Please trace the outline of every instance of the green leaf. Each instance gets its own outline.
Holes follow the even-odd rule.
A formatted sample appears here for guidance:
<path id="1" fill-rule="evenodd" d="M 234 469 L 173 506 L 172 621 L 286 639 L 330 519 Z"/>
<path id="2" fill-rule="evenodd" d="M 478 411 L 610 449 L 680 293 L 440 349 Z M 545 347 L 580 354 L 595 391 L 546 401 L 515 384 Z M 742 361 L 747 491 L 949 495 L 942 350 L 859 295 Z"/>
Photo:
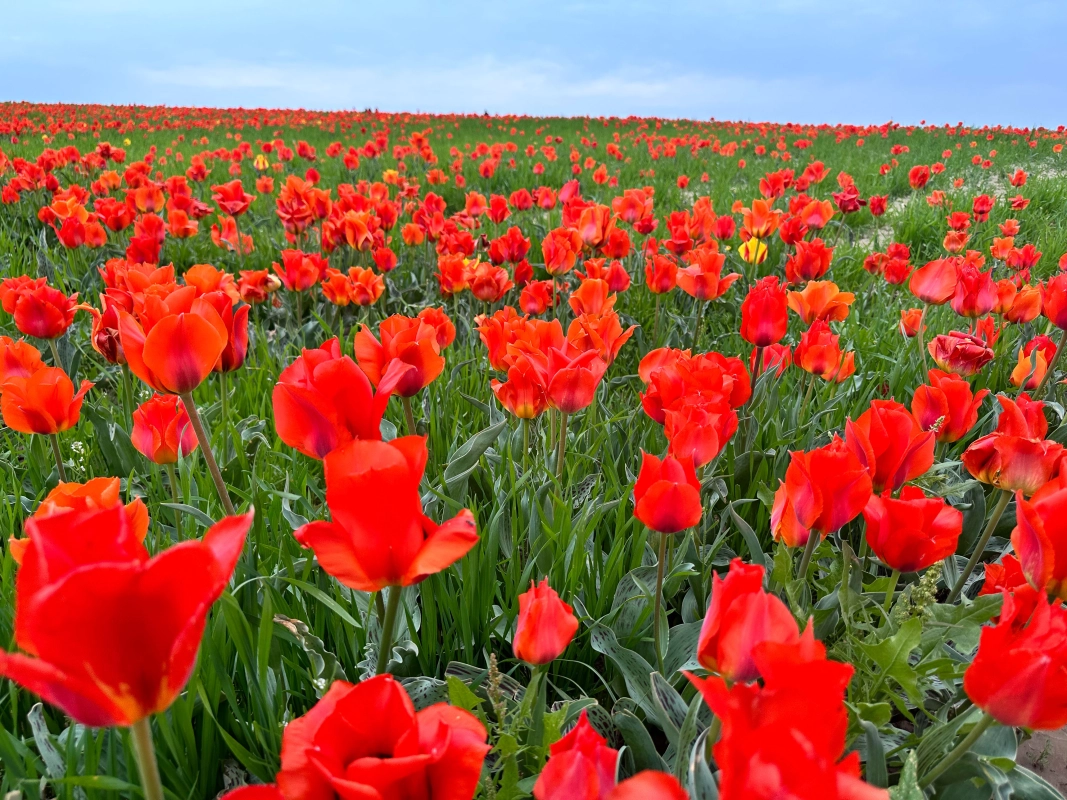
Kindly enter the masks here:
<path id="1" fill-rule="evenodd" d="M 667 766 L 658 752 L 644 725 L 638 718 L 628 711 L 618 711 L 611 717 L 633 757 L 635 769 L 639 772 L 648 769 L 667 771 Z"/>
<path id="2" fill-rule="evenodd" d="M 655 717 L 658 711 L 651 697 L 649 677 L 654 670 L 641 655 L 620 645 L 614 632 L 610 629 L 598 624 L 590 631 L 590 643 L 594 650 L 606 656 L 621 673 L 630 696 L 648 717 Z"/>
<path id="3" fill-rule="evenodd" d="M 918 685 L 918 675 L 909 662 L 909 654 L 919 646 L 922 634 L 922 623 L 917 617 L 906 621 L 893 636 L 875 644 L 860 643 L 861 648 L 881 670 L 880 682 L 884 682 L 886 678 L 893 678 L 915 702 L 921 702 L 921 695 Z"/>
<path id="4" fill-rule="evenodd" d="M 347 680 L 347 677 L 335 654 L 326 649 L 324 642 L 312 633 L 303 621 L 276 614 L 272 621 L 285 629 L 296 641 L 307 655 L 312 669 L 312 683 L 315 687 L 318 696 L 322 697 L 329 685 L 336 679 Z"/>
<path id="5" fill-rule="evenodd" d="M 709 731 L 705 730 L 698 737 L 694 745 L 689 763 L 688 776 L 689 793 L 691 800 L 718 800 L 719 796 L 718 788 L 711 770 L 706 760 L 705 755 Z"/>
<path id="6" fill-rule="evenodd" d="M 918 784 L 918 761 L 915 751 L 910 751 L 905 761 L 897 785 L 890 789 L 890 800 L 926 800 L 925 794 Z"/>
<path id="7" fill-rule="evenodd" d="M 448 689 L 449 703 L 454 706 L 473 712 L 483 704 L 483 700 L 476 695 L 464 682 L 453 676 L 447 676 L 446 680 Z"/>
<path id="8" fill-rule="evenodd" d="M 970 653 L 977 647 L 981 626 L 999 613 L 1003 598 L 999 595 L 986 595 L 977 597 L 969 604 L 937 604 L 929 606 L 924 610 L 924 619 L 922 643 L 924 652 L 929 652 L 939 642 L 952 641 L 961 653 Z"/>
<path id="9" fill-rule="evenodd" d="M 475 434 L 452 455 L 444 471 L 443 478 L 448 495 L 454 499 L 462 501 L 466 494 L 467 480 L 476 467 L 480 458 L 505 428 L 507 420 L 503 420 Z"/>
<path id="10" fill-rule="evenodd" d="M 888 773 L 886 764 L 885 751 L 881 738 L 875 725 L 869 721 L 861 720 L 861 725 L 865 731 L 866 753 L 865 776 L 868 783 L 879 788 L 885 788 L 888 784 Z"/>
<path id="11" fill-rule="evenodd" d="M 738 500 L 727 506 L 731 518 L 742 536 L 749 551 L 752 563 L 764 566 L 767 566 L 767 559 L 761 546 L 758 537 L 751 527 L 737 514 L 735 507 L 739 502 L 748 502 L 744 500 Z"/>
<path id="12" fill-rule="evenodd" d="M 683 699 L 673 687 L 657 671 L 650 674 L 650 682 L 651 694 L 656 706 L 657 718 L 669 740 L 673 743 L 677 743 L 679 731 L 687 716 L 687 706 Z"/>
<path id="13" fill-rule="evenodd" d="M 1064 795 L 1043 778 L 1026 768 L 1016 765 L 1014 769 L 1007 772 L 1007 778 L 1012 788 L 1014 800 L 1063 800 Z"/>
<path id="14" fill-rule="evenodd" d="M 672 678 L 681 670 L 699 668 L 699 663 L 696 659 L 696 652 L 702 621 L 677 625 L 670 629 L 667 651 L 664 658 L 664 664 L 665 676 L 668 680 Z"/>

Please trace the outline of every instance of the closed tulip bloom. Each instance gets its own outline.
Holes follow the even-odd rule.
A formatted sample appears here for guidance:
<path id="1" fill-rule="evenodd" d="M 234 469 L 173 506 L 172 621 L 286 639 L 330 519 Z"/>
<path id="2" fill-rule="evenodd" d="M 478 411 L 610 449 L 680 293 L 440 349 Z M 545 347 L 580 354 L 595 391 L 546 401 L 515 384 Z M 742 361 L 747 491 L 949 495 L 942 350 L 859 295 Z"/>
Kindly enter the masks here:
<path id="1" fill-rule="evenodd" d="M 854 421 L 846 421 L 846 438 L 849 446 L 870 472 L 874 492 L 879 493 L 886 489 L 896 491 L 905 483 L 923 474 L 932 466 L 936 441 L 933 433 L 923 430 L 916 419 L 905 406 L 892 400 L 873 400 L 869 408 Z"/>
<path id="2" fill-rule="evenodd" d="M 1037 597 L 1033 611 L 1006 591 L 998 624 L 982 628 L 977 654 L 964 675 L 963 687 L 973 703 L 1003 725 L 1040 730 L 1056 730 L 1067 724 L 1067 610 L 1057 603 L 1051 604 L 1044 597 Z"/>
<path id="3" fill-rule="evenodd" d="M 837 530 L 860 514 L 870 498 L 872 490 L 871 477 L 864 465 L 844 441 L 836 436 L 830 444 L 807 452 L 795 451 L 791 453 L 791 462 L 775 495 L 771 518 L 772 531 L 776 540 L 784 541 L 788 547 L 805 546 L 812 531 L 817 532 L 823 539 L 829 533 Z"/>
<path id="4" fill-rule="evenodd" d="M 59 290 L 47 285 L 47 279 L 42 277 L 37 279 L 21 278 L 6 279 L 0 291 L 3 309 L 14 317 L 15 325 L 23 334 L 43 339 L 52 339 L 62 336 L 72 324 L 77 308 L 77 294 L 69 297 Z"/>
<path id="5" fill-rule="evenodd" d="M 60 367 L 42 367 L 27 377 L 11 377 L 3 384 L 0 399 L 0 407 L 5 425 L 21 433 L 52 435 L 77 425 L 84 396 L 93 385 L 91 381 L 82 381 L 76 393 L 72 381 Z"/>
<path id="6" fill-rule="evenodd" d="M 133 412 L 132 419 L 131 442 L 137 450 L 156 464 L 172 464 L 194 451 L 199 444 L 184 405 L 176 396 L 156 394 Z"/>
<path id="7" fill-rule="evenodd" d="M 6 336 L 0 336 L 0 393 L 3 386 L 10 378 L 26 378 L 46 366 L 43 361 L 39 349 L 22 339 L 16 341 Z"/>
<path id="8" fill-rule="evenodd" d="M 906 486 L 901 490 L 899 498 L 893 498 L 889 492 L 882 495 L 872 495 L 863 512 L 866 525 L 866 539 L 873 553 L 889 568 L 901 572 L 914 572 L 922 570 L 954 553 L 962 530 L 962 513 L 948 505 L 943 498 L 927 497 L 919 487 Z"/>
<path id="9" fill-rule="evenodd" d="M 796 254 L 787 259 L 785 267 L 787 281 L 791 283 L 799 283 L 819 279 L 829 270 L 833 254 L 833 247 L 827 247 L 821 239 L 816 238 L 809 241 L 803 240 L 797 241 L 795 245 Z"/>
<path id="10" fill-rule="evenodd" d="M 225 796 L 231 800 L 329 800 L 333 798 L 394 798 L 406 800 L 447 800 L 474 797 L 489 746 L 485 727 L 472 713 L 440 702 L 417 712 L 408 693 L 392 675 L 383 674 L 353 685 L 343 680 L 334 681 L 324 696 L 304 715 L 291 721 L 282 732 L 281 763 L 275 785 L 247 787 Z"/>
<path id="11" fill-rule="evenodd" d="M 661 461 L 656 456 L 643 452 L 641 469 L 634 488 L 635 516 L 650 529 L 662 533 L 676 533 L 698 524 L 702 515 L 702 504 L 700 496 L 700 486 L 690 457 L 675 458 L 668 456 Z"/>
<path id="12" fill-rule="evenodd" d="M 849 307 L 855 299 L 854 294 L 840 291 L 837 285 L 831 281 L 813 281 L 808 282 L 802 291 L 790 291 L 787 296 L 788 307 L 798 314 L 805 324 L 811 326 L 815 321 L 822 320 L 829 322 L 845 320 L 849 313 Z"/>
<path id="13" fill-rule="evenodd" d="M 542 242 L 542 252 L 546 269 L 551 276 L 555 277 L 570 271 L 574 266 L 583 246 L 583 241 L 580 233 L 572 228 L 556 228 L 549 232 Z"/>
<path id="14" fill-rule="evenodd" d="M 924 315 L 922 309 L 919 308 L 901 309 L 901 319 L 898 328 L 901 334 L 908 338 L 913 338 L 919 333 L 920 324 L 924 332 L 929 327 L 922 323 Z"/>
<path id="15" fill-rule="evenodd" d="M 1067 475 L 1060 474 L 1037 490 L 1028 502 L 1020 492 L 1016 497 L 1016 525 L 1011 534 L 1012 545 L 1018 557 L 1022 572 L 1028 582 L 1039 591 L 1062 600 L 1067 598 Z"/>
<path id="16" fill-rule="evenodd" d="M 519 614 L 513 644 L 515 656 L 526 663 L 536 666 L 549 663 L 557 658 L 564 652 L 578 630 L 579 624 L 571 606 L 561 600 L 555 590 L 550 587 L 546 577 L 536 587 L 532 582 L 529 591 L 519 595 Z"/>
<path id="17" fill-rule="evenodd" d="M 500 300 L 514 285 L 510 278 L 506 269 L 487 262 L 478 262 L 470 272 L 469 281 L 469 286 L 472 293 L 477 299 L 487 303 L 494 303 Z"/>
<path id="18" fill-rule="evenodd" d="M 825 380 L 829 380 L 835 377 L 841 365 L 843 356 L 839 343 L 838 336 L 832 333 L 827 322 L 819 320 L 812 323 L 811 327 L 803 333 L 794 353 L 794 363 L 802 369 Z"/>
<path id="19" fill-rule="evenodd" d="M 385 442 L 357 439 L 325 456 L 326 501 L 334 521 L 311 521 L 293 534 L 302 545 L 314 551 L 321 567 L 345 586 L 362 591 L 377 591 L 386 587 L 413 585 L 444 569 L 463 557 L 478 541 L 473 515 L 467 509 L 440 526 L 423 515 L 419 489 L 428 456 L 424 437 L 408 436 Z"/>
<path id="20" fill-rule="evenodd" d="M 442 307 L 426 307 L 417 314 L 418 319 L 430 325 L 434 328 L 438 344 L 441 351 L 445 350 L 454 342 L 456 335 L 456 327 Z"/>
<path id="21" fill-rule="evenodd" d="M 391 394 L 397 383 L 412 367 L 398 361 L 392 362 L 379 382 L 375 393 L 368 378 L 352 359 L 342 353 L 335 337 L 316 349 L 308 349 L 281 373 L 272 395 L 276 431 L 283 442 L 312 458 L 322 459 L 329 453 L 355 439 L 381 440 L 380 425 Z"/>
<path id="22" fill-rule="evenodd" d="M 1036 347 L 1032 348 L 1023 347 L 1019 350 L 1017 364 L 1008 378 L 1012 386 L 1021 387 L 1027 390 L 1033 390 L 1043 383 L 1049 364 L 1049 358 L 1045 349 Z M 1054 355 L 1055 349 L 1055 344 L 1051 348 Z"/>
<path id="23" fill-rule="evenodd" d="M 686 456 L 691 458 L 695 467 L 699 468 L 715 459 L 722 451 L 737 430 L 738 418 L 736 411 L 723 401 L 703 400 L 694 397 L 685 399 L 665 411 L 664 432 L 670 445 L 669 454 L 677 459 Z"/>
<path id="24" fill-rule="evenodd" d="M 979 409 L 990 390 L 982 389 L 974 394 L 969 383 L 955 374 L 932 368 L 928 373 L 929 384 L 921 385 L 916 389 L 912 399 L 911 410 L 923 431 L 935 431 L 935 437 L 938 442 L 956 442 L 963 438 L 977 423 Z"/>
<path id="25" fill-rule="evenodd" d="M 235 309 L 231 298 L 225 293 L 216 291 L 204 294 L 203 298 L 216 310 L 227 332 L 227 342 L 214 368 L 215 372 L 229 372 L 237 370 L 243 365 L 248 349 L 248 322 L 250 306 L 242 305 Z"/>
<path id="26" fill-rule="evenodd" d="M 167 709 L 181 691 L 191 675 L 209 609 L 228 584 L 252 520 L 252 513 L 225 518 L 209 529 L 202 540 L 182 542 L 151 558 L 138 539 L 122 507 L 70 512 L 27 521 L 28 543 L 16 589 L 15 641 L 25 654 L 0 654 L 0 673 L 52 703 L 82 724 L 93 726 L 127 726 Z"/>
<path id="27" fill-rule="evenodd" d="M 793 354 L 788 344 L 774 344 L 762 349 L 754 347 L 750 353 L 749 368 L 755 374 L 757 357 L 761 357 L 763 373 L 773 369 L 777 371 L 775 377 L 780 377 L 793 362 Z"/>
<path id="28" fill-rule="evenodd" d="M 758 347 L 765 347 L 779 342 L 785 335 L 788 325 L 788 309 L 786 292 L 776 276 L 767 276 L 753 285 L 741 306 L 742 318 L 740 332 L 743 339 Z"/>
<path id="29" fill-rule="evenodd" d="M 1062 330 L 1067 330 L 1067 274 L 1062 272 L 1050 278 L 1043 288 L 1042 295 L 1042 313 L 1054 325 Z"/>
<path id="30" fill-rule="evenodd" d="M 607 742 L 588 721 L 587 712 L 583 709 L 575 726 L 562 738 L 550 746 L 550 757 L 533 787 L 534 800 L 605 800 L 616 785 L 616 774 L 619 752 L 607 746 Z"/>
<path id="31" fill-rule="evenodd" d="M 554 305 L 555 300 L 553 294 L 553 280 L 544 280 L 542 281 L 531 281 L 523 287 L 520 294 L 519 305 L 523 312 L 527 314 L 538 315 L 543 314 L 546 310 Z"/>
<path id="32" fill-rule="evenodd" d="M 913 295 L 923 302 L 934 305 L 942 305 L 950 300 L 955 294 L 958 276 L 955 260 L 951 259 L 940 259 L 929 262 L 911 273 L 909 288 Z"/>
<path id="33" fill-rule="evenodd" d="M 599 279 L 587 279 L 582 281 L 578 288 L 571 293 L 568 302 L 575 315 L 588 314 L 597 314 L 610 309 L 614 306 L 615 296 L 610 294 L 607 282 Z"/>
<path id="34" fill-rule="evenodd" d="M 657 255 L 652 255 L 645 261 L 645 271 L 646 285 L 655 294 L 662 294 L 673 290 L 677 284 L 677 278 L 679 269 L 676 261 L 671 256 Z"/>
<path id="35" fill-rule="evenodd" d="M 996 307 L 998 300 L 997 288 L 989 273 L 982 272 L 972 264 L 965 262 L 957 266 L 957 281 L 951 301 L 951 306 L 956 313 L 964 317 L 975 318 L 986 315 Z"/>
<path id="36" fill-rule="evenodd" d="M 138 319 L 126 312 L 119 313 L 119 330 L 121 342 L 131 372 L 159 393 L 184 394 L 193 391 L 212 371 L 230 342 L 230 332 L 222 318 L 206 298 L 195 298 L 183 293 L 172 305 L 177 310 L 152 319 L 143 314 Z"/>
<path id="37" fill-rule="evenodd" d="M 976 374 L 994 358 L 994 352 L 981 338 L 967 333 L 953 332 L 934 337 L 926 347 L 936 364 L 944 370 L 968 378 Z"/>
<path id="38" fill-rule="evenodd" d="M 351 301 L 351 296 L 349 292 L 349 279 L 344 273 L 332 268 L 328 268 L 320 284 L 320 288 L 327 301 L 336 306 L 347 306 Z"/>
<path id="39" fill-rule="evenodd" d="M 674 776 L 664 772 L 649 769 L 641 772 L 621 782 L 607 795 L 606 800 L 689 800 L 689 795 Z"/>
<path id="40" fill-rule="evenodd" d="M 607 363 L 601 358 L 596 350 L 581 352 L 568 344 L 565 348 L 551 348 L 539 368 L 547 399 L 550 406 L 566 414 L 572 414 L 590 405 L 593 401 L 597 387 L 607 368 Z"/>
<path id="41" fill-rule="evenodd" d="M 223 184 L 212 186 L 212 199 L 218 204 L 219 208 L 227 214 L 235 217 L 244 214 L 255 199 L 253 195 L 246 193 L 240 180 L 236 179 Z"/>
<path id="42" fill-rule="evenodd" d="M 31 517 L 38 519 L 74 510 L 91 511 L 115 507 L 124 508 L 132 534 L 139 541 L 144 541 L 149 525 L 149 511 L 141 498 L 136 497 L 128 504 L 122 504 L 120 479 L 109 477 L 92 478 L 85 483 L 61 482 L 43 499 Z M 11 554 L 16 563 L 21 565 L 30 539 L 12 537 L 8 540 Z M 30 528 L 26 528 L 27 538 L 30 534 Z"/>
<path id="43" fill-rule="evenodd" d="M 394 314 L 379 324 L 380 342 L 365 324 L 355 336 L 356 361 L 374 386 L 378 386 L 393 363 L 399 362 L 410 366 L 395 386 L 394 392 L 403 397 L 412 397 L 436 379 L 444 369 L 445 359 L 441 356 L 436 329 L 422 320 Z"/>
<path id="44" fill-rule="evenodd" d="M 731 562 L 725 580 L 714 572 L 710 604 L 701 628 L 697 649 L 697 659 L 704 668 L 731 682 L 750 682 L 760 677 L 753 658 L 753 649 L 765 642 L 789 644 L 799 642 L 801 635 L 791 611 L 778 597 L 763 590 L 764 568 L 758 565 L 746 565 L 736 557 Z"/>
<path id="45" fill-rule="evenodd" d="M 534 419 L 548 408 L 548 401 L 538 373 L 523 359 L 508 369 L 506 382 L 491 380 L 491 388 L 498 401 L 510 412 L 519 419 Z"/>

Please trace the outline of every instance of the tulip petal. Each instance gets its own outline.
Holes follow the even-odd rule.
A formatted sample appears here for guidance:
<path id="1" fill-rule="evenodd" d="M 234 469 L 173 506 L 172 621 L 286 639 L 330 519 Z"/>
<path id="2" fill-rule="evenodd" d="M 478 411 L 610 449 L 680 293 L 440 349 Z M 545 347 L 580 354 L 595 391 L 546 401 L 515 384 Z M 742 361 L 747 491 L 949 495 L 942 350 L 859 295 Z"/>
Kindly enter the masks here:
<path id="1" fill-rule="evenodd" d="M 403 586 L 417 583 L 431 575 L 441 571 L 465 556 L 477 543 L 479 538 L 472 513 L 465 508 L 455 517 L 439 526 L 424 517 L 424 525 L 428 534 L 425 542 L 408 567 L 402 579 Z"/>

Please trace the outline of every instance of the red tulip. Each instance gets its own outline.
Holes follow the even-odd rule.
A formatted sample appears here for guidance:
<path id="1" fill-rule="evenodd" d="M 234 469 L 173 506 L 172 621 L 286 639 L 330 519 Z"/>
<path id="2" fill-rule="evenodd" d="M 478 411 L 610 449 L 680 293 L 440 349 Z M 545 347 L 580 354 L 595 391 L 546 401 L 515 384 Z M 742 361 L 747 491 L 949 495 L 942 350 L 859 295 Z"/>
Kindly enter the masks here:
<path id="1" fill-rule="evenodd" d="M 863 512 L 866 523 L 866 539 L 873 553 L 889 568 L 901 572 L 914 572 L 922 570 L 954 553 L 962 530 L 962 513 L 948 505 L 943 498 L 928 498 L 920 488 L 906 485 L 901 491 L 899 498 L 893 498 L 888 491 L 882 495 L 872 495 Z"/>
<path id="2" fill-rule="evenodd" d="M 778 597 L 763 591 L 764 568 L 757 565 L 746 565 L 737 557 L 731 561 L 725 581 L 714 572 L 710 605 L 702 625 L 697 650 L 697 659 L 704 668 L 732 682 L 748 682 L 760 677 L 753 658 L 753 650 L 763 642 L 796 643 L 801 638 L 796 621 L 788 607 Z"/>
<path id="3" fill-rule="evenodd" d="M 299 528 L 294 535 L 303 546 L 314 550 L 321 567 L 345 586 L 362 591 L 377 591 L 385 587 L 413 585 L 444 569 L 464 556 L 478 541 L 473 515 L 467 510 L 439 526 L 423 515 L 419 489 L 428 456 L 424 437 L 408 436 L 385 442 L 357 439 L 325 456 L 326 501 L 334 521 L 313 521 Z"/>
<path id="4" fill-rule="evenodd" d="M 299 292 L 307 290 L 314 286 L 324 277 L 327 264 L 326 260 L 317 254 L 306 254 L 298 250 L 283 250 L 281 252 L 282 262 L 280 266 L 276 261 L 272 265 L 274 270 L 282 284 L 287 290 Z"/>
<path id="5" fill-rule="evenodd" d="M 546 270 L 553 277 L 561 275 L 569 271 L 573 268 L 582 249 L 583 243 L 580 233 L 576 229 L 563 227 L 551 230 L 542 241 L 542 251 Z"/>
<path id="6" fill-rule="evenodd" d="M 4 384 L 11 378 L 26 378 L 45 366 L 39 351 L 32 345 L 22 339 L 15 341 L 6 336 L 0 336 L 0 393 Z"/>
<path id="7" fill-rule="evenodd" d="M 506 269 L 486 262 L 477 262 L 469 272 L 469 284 L 472 294 L 478 299 L 487 303 L 494 303 L 499 301 L 514 285 L 510 278 Z"/>
<path id="8" fill-rule="evenodd" d="M 1044 286 L 1042 293 L 1042 313 L 1054 325 L 1062 330 L 1067 330 L 1067 274 L 1061 273 L 1050 278 Z"/>
<path id="9" fill-rule="evenodd" d="M 672 257 L 661 255 L 651 255 L 645 261 L 645 277 L 648 288 L 655 294 L 664 294 L 674 289 L 677 284 L 678 264 Z"/>
<path id="10" fill-rule="evenodd" d="M 445 360 L 441 355 L 435 327 L 417 318 L 393 315 L 379 324 L 380 342 L 365 324 L 355 336 L 356 361 L 374 386 L 378 386 L 385 378 L 394 363 L 399 362 L 410 366 L 395 385 L 394 392 L 402 397 L 412 397 L 436 379 L 444 369 Z"/>
<path id="11" fill-rule="evenodd" d="M 993 310 L 997 306 L 998 297 L 997 288 L 989 273 L 982 272 L 972 264 L 965 262 L 957 266 L 957 281 L 951 303 L 953 309 L 959 315 L 971 318 L 981 317 Z"/>
<path id="12" fill-rule="evenodd" d="M 832 380 L 838 375 L 845 357 L 840 348 L 838 335 L 832 333 L 828 323 L 823 320 L 815 320 L 803 334 L 793 353 L 794 363 L 805 371 L 826 380 Z"/>
<path id="13" fill-rule="evenodd" d="M 159 464 L 172 464 L 194 451 L 199 444 L 184 405 L 176 396 L 157 394 L 133 411 L 132 420 L 131 441 L 135 448 L 153 462 Z"/>
<path id="14" fill-rule="evenodd" d="M 1012 545 L 1018 556 L 1022 573 L 1031 586 L 1042 592 L 1061 599 L 1067 598 L 1067 475 L 1061 474 L 1037 490 L 1029 502 L 1019 492 L 1016 497 L 1016 525 L 1011 534 Z"/>
<path id="15" fill-rule="evenodd" d="M 498 401 L 509 411 L 519 419 L 534 419 L 548 408 L 548 402 L 541 379 L 525 358 L 508 369 L 506 382 L 501 382 L 495 379 L 491 381 L 491 388 Z"/>
<path id="16" fill-rule="evenodd" d="M 124 510 L 117 505 L 105 509 L 70 512 L 27 521 L 29 540 L 16 588 L 15 641 L 26 654 L 0 654 L 0 673 L 58 706 L 77 721 L 90 726 L 129 725 L 169 707 L 190 677 L 210 606 L 219 597 L 229 581 L 252 520 L 252 513 L 226 518 L 209 529 L 202 540 L 182 542 L 152 558 L 136 537 Z"/>
<path id="17" fill-rule="evenodd" d="M 0 407 L 4 422 L 11 428 L 22 433 L 52 435 L 77 425 L 84 396 L 94 383 L 83 380 L 76 394 L 72 381 L 60 367 L 42 367 L 27 377 L 11 377 L 1 386 Z"/>
<path id="18" fill-rule="evenodd" d="M 963 687 L 972 702 L 1003 725 L 1041 730 L 1055 730 L 1067 724 L 1067 610 L 1038 595 L 1033 610 L 1006 591 L 998 624 L 982 629 L 977 653 L 964 675 Z"/>
<path id="19" fill-rule="evenodd" d="M 711 251 L 703 248 L 691 252 L 691 265 L 677 271 L 677 285 L 682 291 L 700 301 L 714 300 L 722 296 L 737 279 L 741 278 L 737 272 L 723 276 L 722 271 L 725 261 L 725 254 Z"/>
<path id="20" fill-rule="evenodd" d="M 815 321 L 822 320 L 829 322 L 845 320 L 849 313 L 849 307 L 855 299 L 854 294 L 840 291 L 837 285 L 831 281 L 809 281 L 802 291 L 790 291 L 787 296 L 788 307 L 799 315 L 806 325 L 812 325 Z"/>
<path id="21" fill-rule="evenodd" d="M 569 344 L 562 348 L 550 347 L 545 358 L 531 358 L 545 388 L 545 395 L 549 406 L 568 415 L 585 408 L 593 402 L 596 390 L 607 368 L 607 363 L 601 358 L 596 350 L 581 352 Z"/>
<path id="22" fill-rule="evenodd" d="M 892 400 L 873 400 L 868 409 L 854 421 L 846 421 L 846 439 L 850 447 L 871 474 L 873 491 L 877 493 L 887 489 L 895 491 L 905 483 L 925 473 L 933 464 L 935 444 L 934 433 L 923 431 L 915 418 L 903 405 Z"/>
<path id="23" fill-rule="evenodd" d="M 405 688 L 390 675 L 381 675 L 354 685 L 338 679 L 309 712 L 287 724 L 282 736 L 281 767 L 274 786 L 242 788 L 226 796 L 232 800 L 329 800 L 333 798 L 419 800 L 456 800 L 473 797 L 479 782 L 485 756 L 490 749 L 484 725 L 471 713 L 440 702 L 417 712 Z"/>
<path id="24" fill-rule="evenodd" d="M 393 390 L 400 379 L 413 368 L 400 361 L 393 361 L 379 381 L 376 394 L 367 376 L 348 356 L 341 354 L 338 341 L 335 337 L 316 349 L 308 349 L 281 373 L 272 395 L 276 430 L 282 441 L 306 455 L 320 459 L 354 439 L 381 440 L 380 423 Z"/>
<path id="25" fill-rule="evenodd" d="M 796 253 L 787 259 L 785 266 L 787 282 L 792 283 L 801 283 L 819 279 L 829 270 L 834 248 L 826 246 L 820 237 L 809 241 L 800 240 L 795 243 Z"/>
<path id="26" fill-rule="evenodd" d="M 643 452 L 642 466 L 634 488 L 635 516 L 651 529 L 663 533 L 675 533 L 697 525 L 702 517 L 702 504 L 700 496 L 700 486 L 690 457 L 675 458 L 668 456 L 662 461 L 653 455 Z"/>
<path id="27" fill-rule="evenodd" d="M 931 261 L 912 272 L 909 283 L 909 288 L 913 295 L 925 303 L 936 305 L 941 305 L 949 301 L 955 293 L 958 276 L 955 260 L 950 258 Z"/>
<path id="28" fill-rule="evenodd" d="M 1047 432 L 1047 425 L 1040 401 L 1032 401 L 1023 393 L 1015 402 L 1003 396 L 997 396 L 1002 408 L 996 431 L 980 438 L 971 444 L 961 457 L 962 464 L 975 479 L 1002 489 L 1019 491 L 1030 496 L 1058 473 L 1063 452 L 1061 444 L 1043 439 Z"/>
<path id="29" fill-rule="evenodd" d="M 32 279 L 23 277 L 5 279 L 0 287 L 0 301 L 5 312 L 13 315 L 15 324 L 19 331 L 26 335 L 44 339 L 52 339 L 62 336 L 72 324 L 77 308 L 77 294 L 68 297 L 63 292 L 47 285 L 47 278 Z"/>
<path id="30" fill-rule="evenodd" d="M 227 343 L 214 368 L 215 372 L 229 372 L 237 370 L 243 365 L 248 350 L 248 321 L 250 305 L 242 305 L 234 311 L 233 301 L 227 294 L 217 291 L 202 295 L 204 300 L 208 301 L 219 315 L 227 332 Z"/>
<path id="31" fill-rule="evenodd" d="M 531 665 L 546 664 L 556 659 L 564 652 L 578 630 L 579 624 L 571 606 L 561 600 L 558 594 L 550 587 L 546 578 L 538 585 L 531 584 L 531 589 L 519 596 L 519 614 L 513 644 L 515 656 Z"/>
<path id="32" fill-rule="evenodd" d="M 979 410 L 984 399 L 990 393 L 987 388 L 973 394 L 969 382 L 956 375 L 936 369 L 928 371 L 929 384 L 918 386 L 912 398 L 911 410 L 923 431 L 935 431 L 935 437 L 938 442 L 956 442 L 965 436 L 976 424 Z"/>
<path id="33" fill-rule="evenodd" d="M 807 452 L 797 451 L 791 452 L 791 462 L 775 495 L 771 518 L 771 525 L 774 536 L 792 547 L 805 545 L 812 530 L 824 537 L 830 532 L 837 530 L 860 514 L 871 496 L 872 486 L 870 474 L 851 448 L 836 435 L 830 444 Z"/>
<path id="34" fill-rule="evenodd" d="M 244 214 L 256 197 L 245 192 L 239 178 L 223 184 L 212 187 L 212 199 L 218 204 L 219 208 L 227 214 L 234 217 Z"/>
<path id="35" fill-rule="evenodd" d="M 653 770 L 645 770 L 621 782 L 607 795 L 606 800 L 689 800 L 689 795 L 682 787 L 675 777 L 667 773 Z"/>
<path id="36" fill-rule="evenodd" d="M 775 276 L 768 276 L 753 285 L 741 306 L 742 321 L 740 331 L 742 338 L 758 347 L 764 347 L 779 342 L 785 335 L 788 325 L 788 311 L 786 291 Z"/>
<path id="37" fill-rule="evenodd" d="M 533 788 L 534 800 L 606 800 L 610 792 L 616 785 L 616 770 L 619 752 L 608 747 L 606 741 L 589 722 L 584 709 L 575 727 L 562 738 L 550 746 L 550 757 Z"/>
<path id="38" fill-rule="evenodd" d="M 439 307 L 426 307 L 416 315 L 418 319 L 432 326 L 435 331 L 438 344 L 441 351 L 446 349 L 454 342 L 456 335 L 456 330 L 455 326 L 443 308 Z"/>
<path id="39" fill-rule="evenodd" d="M 968 378 L 976 374 L 994 358 L 994 351 L 980 338 L 970 334 L 958 332 L 937 335 L 926 347 L 936 364 L 944 370 Z"/>

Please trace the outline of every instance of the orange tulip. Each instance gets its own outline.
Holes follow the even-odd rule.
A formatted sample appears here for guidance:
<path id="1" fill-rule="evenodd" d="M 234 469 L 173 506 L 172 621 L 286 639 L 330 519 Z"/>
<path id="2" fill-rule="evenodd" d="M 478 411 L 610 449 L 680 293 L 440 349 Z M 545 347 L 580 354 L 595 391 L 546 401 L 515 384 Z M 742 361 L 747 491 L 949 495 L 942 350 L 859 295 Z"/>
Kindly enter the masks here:
<path id="1" fill-rule="evenodd" d="M 805 324 L 810 326 L 815 320 L 824 320 L 828 322 L 845 320 L 849 313 L 849 307 L 855 299 L 854 293 L 842 292 L 833 281 L 809 281 L 802 291 L 790 291 L 787 296 L 788 307 L 801 317 Z"/>
<path id="2" fill-rule="evenodd" d="M 59 367 L 42 367 L 28 376 L 10 378 L 3 384 L 0 405 L 4 422 L 11 428 L 22 433 L 52 435 L 70 428 L 77 424 L 84 395 L 94 383 L 83 380 L 76 394 L 70 377 Z"/>
<path id="3" fill-rule="evenodd" d="M 368 326 L 362 326 L 355 338 L 356 362 L 376 388 L 391 364 L 398 361 L 411 366 L 396 385 L 395 393 L 402 397 L 411 397 L 435 380 L 444 369 L 445 359 L 441 357 L 436 328 L 422 320 L 401 315 L 394 315 L 382 321 L 379 327 L 381 342 L 373 334 Z"/>

